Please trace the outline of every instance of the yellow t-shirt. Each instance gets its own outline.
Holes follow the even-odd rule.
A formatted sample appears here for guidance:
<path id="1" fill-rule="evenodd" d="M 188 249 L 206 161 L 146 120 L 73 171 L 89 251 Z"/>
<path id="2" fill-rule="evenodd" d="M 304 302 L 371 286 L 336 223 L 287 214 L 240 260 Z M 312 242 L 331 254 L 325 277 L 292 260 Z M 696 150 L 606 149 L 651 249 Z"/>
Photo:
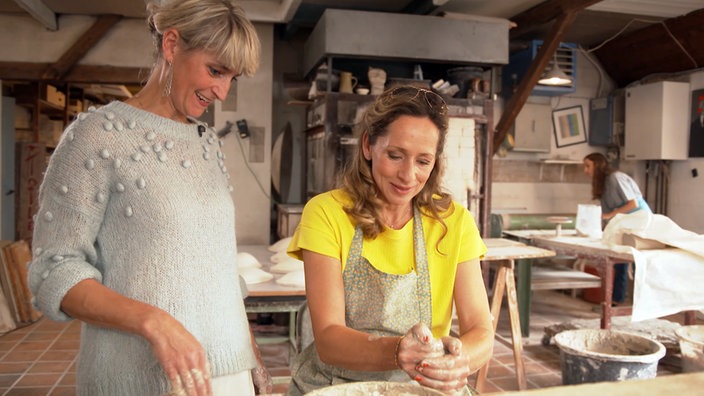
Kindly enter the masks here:
<path id="1" fill-rule="evenodd" d="M 428 216 L 422 216 L 422 220 L 430 275 L 432 300 L 432 333 L 436 337 L 449 335 L 452 317 L 452 296 L 457 265 L 466 261 L 481 257 L 486 253 L 487 249 L 482 240 L 474 220 L 469 211 L 458 203 L 454 202 L 443 218 L 449 231 L 438 245 L 437 242 L 442 235 L 443 229 L 440 223 Z M 302 259 L 301 248 L 334 258 L 340 261 L 343 272 L 356 227 L 342 208 L 350 205 L 350 197 L 343 190 L 333 190 L 314 197 L 305 205 L 300 222 L 288 248 L 288 253 L 295 258 Z M 362 254 L 378 271 L 394 274 L 406 274 L 415 268 L 413 242 L 413 221 L 411 220 L 400 230 L 385 229 L 376 239 L 364 239 Z"/>

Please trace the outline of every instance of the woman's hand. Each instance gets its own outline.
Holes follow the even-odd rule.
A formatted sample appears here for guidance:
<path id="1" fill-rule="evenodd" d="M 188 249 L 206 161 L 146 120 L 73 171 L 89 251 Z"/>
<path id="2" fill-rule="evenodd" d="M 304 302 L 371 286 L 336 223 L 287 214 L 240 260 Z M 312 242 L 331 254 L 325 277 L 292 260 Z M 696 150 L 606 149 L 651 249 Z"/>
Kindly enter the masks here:
<path id="1" fill-rule="evenodd" d="M 257 366 L 251 371 L 256 394 L 270 394 L 273 390 L 273 381 L 271 376 L 268 370 L 260 359 L 258 359 Z"/>
<path id="2" fill-rule="evenodd" d="M 467 385 L 467 378 L 470 374 L 469 359 L 461 354 L 462 344 L 459 339 L 452 337 L 444 337 L 440 339 L 434 339 L 428 327 L 422 324 L 417 324 L 406 333 L 398 344 L 397 361 L 400 368 L 421 385 L 443 391 L 451 391 L 460 390 Z"/>
<path id="3" fill-rule="evenodd" d="M 426 325 L 419 323 L 411 328 L 399 341 L 396 351 L 396 359 L 398 366 L 412 378 L 418 380 L 420 374 L 416 369 L 421 362 L 425 359 L 444 356 L 444 350 L 443 344 L 440 340 L 434 339 L 430 330 Z"/>
<path id="4" fill-rule="evenodd" d="M 168 314 L 165 313 L 149 324 L 148 340 L 151 344 L 156 357 L 171 382 L 171 395 L 186 396 L 208 396 L 212 394 L 210 369 L 203 347 L 193 335 L 184 328 L 182 324 Z"/>
<path id="5" fill-rule="evenodd" d="M 418 365 L 417 370 L 421 376 L 419 383 L 427 387 L 447 392 L 462 390 L 467 384 L 467 378 L 470 374 L 470 359 L 466 356 L 462 355 L 462 343 L 459 339 L 452 337 L 442 337 L 442 343 L 446 352 L 443 356 L 437 357 L 433 357 L 425 359 Z"/>

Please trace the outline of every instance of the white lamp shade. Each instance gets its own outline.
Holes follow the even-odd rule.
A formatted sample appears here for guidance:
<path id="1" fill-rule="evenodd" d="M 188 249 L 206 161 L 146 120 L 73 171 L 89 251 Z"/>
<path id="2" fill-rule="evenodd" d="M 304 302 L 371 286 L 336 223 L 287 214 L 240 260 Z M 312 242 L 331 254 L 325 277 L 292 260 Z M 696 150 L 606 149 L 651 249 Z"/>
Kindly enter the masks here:
<path id="1" fill-rule="evenodd" d="M 552 68 L 537 82 L 542 85 L 560 86 L 564 85 L 568 85 L 572 83 L 572 79 L 568 76 L 555 64 L 553 64 Z"/>

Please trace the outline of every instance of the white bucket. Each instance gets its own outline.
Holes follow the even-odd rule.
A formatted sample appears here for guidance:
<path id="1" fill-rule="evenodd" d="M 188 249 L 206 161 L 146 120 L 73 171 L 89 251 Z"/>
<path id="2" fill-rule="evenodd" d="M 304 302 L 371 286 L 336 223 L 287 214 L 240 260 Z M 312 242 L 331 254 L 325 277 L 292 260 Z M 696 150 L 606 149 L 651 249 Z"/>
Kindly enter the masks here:
<path id="1" fill-rule="evenodd" d="M 704 325 L 691 325 L 689 326 L 683 326 L 674 331 L 678 337 L 682 358 L 682 372 L 697 372 L 704 371 Z"/>

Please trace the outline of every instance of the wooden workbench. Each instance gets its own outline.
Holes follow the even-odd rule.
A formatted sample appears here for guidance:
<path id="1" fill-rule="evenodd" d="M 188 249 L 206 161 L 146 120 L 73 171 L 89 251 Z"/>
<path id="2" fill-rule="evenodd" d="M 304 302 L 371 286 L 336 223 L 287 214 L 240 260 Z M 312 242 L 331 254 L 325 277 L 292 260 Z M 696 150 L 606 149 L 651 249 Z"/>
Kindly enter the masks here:
<path id="1" fill-rule="evenodd" d="M 516 370 L 516 376 L 519 389 L 526 389 L 527 385 L 526 381 L 524 364 L 522 354 L 523 350 L 522 333 L 520 327 L 520 318 L 519 314 L 514 271 L 515 267 L 515 261 L 521 259 L 529 259 L 551 257 L 556 255 L 553 251 L 527 245 L 517 241 L 501 238 L 489 238 L 484 241 L 489 251 L 482 260 L 491 264 L 498 264 L 499 267 L 494 278 L 493 293 L 491 304 L 491 312 L 494 331 L 496 331 L 498 323 L 504 291 L 507 297 L 513 353 Z M 490 363 L 488 362 L 478 371 L 476 386 L 479 391 L 482 392 L 487 378 Z"/>
<path id="2" fill-rule="evenodd" d="M 577 385 L 552 387 L 527 391 L 502 393 L 503 396 L 562 396 L 566 395 L 575 396 L 640 396 L 644 395 L 653 396 L 688 395 L 700 394 L 704 388 L 704 373 L 687 373 L 670 375 L 642 380 L 631 380 L 615 382 L 603 382 Z"/>
<path id="3" fill-rule="evenodd" d="M 288 342 L 289 348 L 289 357 L 291 362 L 299 350 L 298 335 L 298 318 L 301 310 L 305 305 L 305 289 L 288 286 L 280 285 L 274 281 L 284 274 L 274 274 L 274 279 L 260 283 L 247 285 L 248 291 L 248 297 L 244 299 L 246 313 L 289 313 L 289 328 L 288 335 L 284 337 L 257 337 L 256 341 L 260 344 L 267 344 Z M 268 251 L 267 245 L 238 245 L 238 252 L 246 252 L 252 254 L 262 265 L 263 270 L 269 272 L 272 264 L 269 258 L 275 253 Z"/>
<path id="4" fill-rule="evenodd" d="M 611 318 L 615 316 L 630 315 L 632 311 L 632 306 L 626 306 L 612 307 L 614 265 L 621 263 L 634 263 L 634 258 L 629 247 L 625 246 L 610 246 L 600 240 L 577 236 L 574 230 L 569 231 L 558 237 L 554 233 L 543 230 L 510 231 L 511 236 L 520 236 L 523 240 L 527 240 L 531 245 L 555 251 L 556 254 L 583 258 L 589 260 L 591 265 L 595 267 L 600 277 L 603 296 L 601 303 L 601 329 L 611 329 Z M 685 316 L 685 324 L 695 324 L 695 318 L 694 312 L 686 311 Z"/>

